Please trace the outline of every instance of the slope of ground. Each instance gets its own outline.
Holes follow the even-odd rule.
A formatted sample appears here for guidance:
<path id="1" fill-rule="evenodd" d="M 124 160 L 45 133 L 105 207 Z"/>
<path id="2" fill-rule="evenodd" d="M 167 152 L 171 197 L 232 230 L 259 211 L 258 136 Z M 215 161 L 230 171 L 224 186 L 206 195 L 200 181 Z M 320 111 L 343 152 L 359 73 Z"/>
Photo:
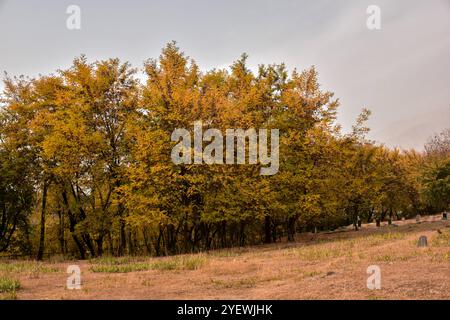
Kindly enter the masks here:
<path id="1" fill-rule="evenodd" d="M 228 299 L 450 299 L 450 222 L 440 220 L 440 216 L 424 217 L 419 224 L 414 220 L 398 221 L 392 226 L 383 225 L 379 228 L 371 224 L 365 224 L 360 231 L 347 230 L 339 232 L 298 235 L 296 242 L 212 251 L 208 253 L 159 258 L 137 257 L 112 258 L 108 257 L 87 261 L 74 261 L 37 263 L 28 261 L 0 261 L 0 296 L 7 299 Z M 81 270 L 81 290 L 68 290 L 65 285 L 69 276 L 66 272 L 68 265 L 78 265 Z M 381 270 L 381 290 L 371 290 L 367 289 L 367 267 L 377 265 Z M 423 248 L 417 247 L 418 238 L 423 235 L 428 237 L 428 246 Z"/>

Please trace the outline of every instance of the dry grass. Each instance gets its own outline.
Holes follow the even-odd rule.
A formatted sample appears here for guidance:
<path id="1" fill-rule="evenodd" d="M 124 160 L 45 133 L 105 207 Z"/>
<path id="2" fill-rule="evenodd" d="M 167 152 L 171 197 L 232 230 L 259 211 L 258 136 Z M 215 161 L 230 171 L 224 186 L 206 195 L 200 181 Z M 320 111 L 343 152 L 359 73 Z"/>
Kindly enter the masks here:
<path id="1" fill-rule="evenodd" d="M 207 263 L 208 259 L 202 255 L 194 255 L 188 256 L 181 256 L 158 259 L 160 260 L 147 261 L 143 258 L 129 257 L 123 257 L 119 258 L 109 257 L 102 258 L 90 261 L 96 265 L 90 266 L 90 271 L 94 272 L 113 273 L 125 273 L 142 271 L 153 270 L 195 270 L 200 268 Z"/>
<path id="2" fill-rule="evenodd" d="M 136 257 L 125 257 L 121 258 L 105 257 L 88 261 L 57 263 L 37 263 L 20 261 L 0 262 L 0 277 L 5 276 L 20 282 L 20 290 L 10 291 L 9 299 L 107 299 L 327 299 L 450 299 L 449 267 L 450 225 L 449 221 L 441 221 L 436 217 L 430 217 L 428 221 L 417 223 L 413 220 L 404 222 L 396 222 L 396 227 L 385 226 L 378 228 L 371 224 L 363 225 L 362 230 L 331 233 L 307 234 L 298 235 L 296 242 L 214 251 L 206 253 L 160 258 Z M 65 288 L 67 278 L 66 269 L 69 264 L 79 264 L 82 274 L 82 290 L 69 290 Z M 382 275 L 382 289 L 373 291 L 366 288 L 367 267 L 374 264 L 380 266 Z M 417 240 L 422 234 L 428 237 L 428 247 L 418 249 Z"/>
<path id="3" fill-rule="evenodd" d="M 0 277 L 0 300 L 15 300 L 17 297 L 16 291 L 21 288 L 20 287 L 20 283 L 18 280 L 3 276 L 4 277 Z"/>
<path id="4" fill-rule="evenodd" d="M 55 267 L 50 264 L 45 263 L 41 262 L 29 261 L 13 261 L 15 262 L 7 261 L 2 261 L 0 264 L 0 274 L 3 273 L 47 273 L 60 272 L 59 268 Z"/>

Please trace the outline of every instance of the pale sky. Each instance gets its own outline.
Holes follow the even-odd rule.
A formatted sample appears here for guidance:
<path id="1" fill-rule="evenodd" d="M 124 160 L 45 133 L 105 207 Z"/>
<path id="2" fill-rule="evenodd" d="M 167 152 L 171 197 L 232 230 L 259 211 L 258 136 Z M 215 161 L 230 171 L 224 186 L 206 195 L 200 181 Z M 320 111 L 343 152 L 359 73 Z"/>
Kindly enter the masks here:
<path id="1" fill-rule="evenodd" d="M 196 60 L 202 69 L 227 67 L 244 52 L 250 54 L 249 63 L 253 69 L 259 64 L 285 62 L 290 69 L 303 69 L 315 64 L 323 88 L 334 92 L 341 102 L 338 121 L 348 130 L 363 106 L 372 110 L 370 138 L 394 147 L 421 149 L 430 135 L 450 126 L 450 0 L 318 0 L 314 1 L 292 0 L 245 0 L 137 1 L 27 0 L 0 0 L 0 72 L 6 71 L 10 74 L 34 76 L 53 72 L 57 69 L 69 67 L 74 57 L 85 53 L 90 61 L 115 57 L 128 61 L 139 68 L 147 58 L 157 58 L 166 43 L 174 39 L 185 53 Z M 66 7 L 77 4 L 81 9 L 81 30 L 67 30 L 66 25 Z M 367 15 L 366 8 L 370 5 L 378 5 L 381 10 L 381 30 L 369 30 L 366 26 Z"/>

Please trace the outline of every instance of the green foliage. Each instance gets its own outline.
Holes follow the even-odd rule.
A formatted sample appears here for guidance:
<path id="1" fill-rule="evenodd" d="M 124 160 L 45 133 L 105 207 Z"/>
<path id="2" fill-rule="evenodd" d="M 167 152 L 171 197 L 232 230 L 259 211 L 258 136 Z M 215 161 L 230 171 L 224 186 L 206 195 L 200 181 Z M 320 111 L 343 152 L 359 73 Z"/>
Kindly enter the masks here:
<path id="1" fill-rule="evenodd" d="M 167 259 L 162 260 L 152 263 L 151 268 L 157 270 L 195 270 L 200 268 L 207 263 L 207 258 L 202 256 L 183 256 L 183 257 Z"/>
<path id="2" fill-rule="evenodd" d="M 17 273 L 49 273 L 60 272 L 59 268 L 48 266 L 50 265 L 39 262 L 27 261 L 2 261 L 0 264 L 0 272 L 12 273 L 16 274 Z"/>
<path id="3" fill-rule="evenodd" d="M 187 256 L 159 259 L 152 262 L 136 262 L 143 259 L 138 260 L 131 258 L 116 258 L 112 257 L 105 259 L 104 258 L 92 260 L 95 265 L 91 266 L 90 270 L 94 272 L 113 273 L 125 273 L 137 271 L 158 270 L 195 270 L 200 268 L 205 265 L 208 261 L 207 257 L 200 255 L 193 255 L 191 256 Z"/>
<path id="4" fill-rule="evenodd" d="M 0 293 L 7 293 L 14 292 L 20 288 L 20 283 L 18 280 L 12 279 L 8 277 L 0 277 Z"/>
<path id="5" fill-rule="evenodd" d="M 94 272 L 109 273 L 125 273 L 150 270 L 151 269 L 151 265 L 147 263 L 135 263 L 133 264 L 127 264 L 121 265 L 123 264 L 115 265 L 98 265 L 90 267 L 90 271 Z"/>

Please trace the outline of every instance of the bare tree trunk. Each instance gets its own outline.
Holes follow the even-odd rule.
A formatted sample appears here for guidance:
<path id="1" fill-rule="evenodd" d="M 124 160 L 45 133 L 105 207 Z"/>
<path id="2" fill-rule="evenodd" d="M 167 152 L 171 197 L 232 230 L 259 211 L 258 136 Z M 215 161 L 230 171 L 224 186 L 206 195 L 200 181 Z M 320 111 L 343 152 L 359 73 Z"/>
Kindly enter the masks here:
<path id="1" fill-rule="evenodd" d="M 221 238 L 221 248 L 225 248 L 227 244 L 226 235 L 226 222 L 227 221 L 223 220 L 220 227 L 221 227 L 221 235 L 220 240 Z"/>
<path id="2" fill-rule="evenodd" d="M 120 229 L 119 244 L 118 256 L 123 256 L 125 252 L 126 243 L 125 224 L 125 223 L 122 218 L 120 221 Z"/>
<path id="3" fill-rule="evenodd" d="M 57 214 L 58 212 L 59 222 L 59 228 L 58 237 L 60 244 L 60 251 L 62 255 L 65 255 L 66 251 L 65 240 L 64 228 L 65 230 L 64 221 L 64 211 L 60 209 L 58 209 Z"/>
<path id="4" fill-rule="evenodd" d="M 97 254 L 100 258 L 103 254 L 103 239 L 104 237 L 102 233 L 101 236 L 100 234 L 96 240 L 95 238 L 95 241 L 97 245 Z"/>
<path id="5" fill-rule="evenodd" d="M 163 229 L 160 225 L 159 230 L 159 232 L 157 240 L 155 244 L 156 257 L 157 256 L 161 256 L 161 243 L 163 240 Z"/>
<path id="6" fill-rule="evenodd" d="M 368 213 L 367 222 L 367 223 L 371 223 L 372 221 L 373 214 L 374 210 L 374 208 L 371 208 Z"/>
<path id="7" fill-rule="evenodd" d="M 132 232 L 129 227 L 128 227 L 126 231 L 127 243 L 127 254 L 130 256 L 134 255 L 132 236 Z"/>
<path id="8" fill-rule="evenodd" d="M 271 243 L 272 237 L 272 231 L 271 224 L 271 220 L 269 215 L 265 215 L 264 222 L 264 226 L 265 234 L 264 243 L 268 244 Z"/>
<path id="9" fill-rule="evenodd" d="M 151 255 L 152 250 L 151 245 L 148 238 L 146 227 L 143 227 L 142 231 L 144 242 L 144 244 L 146 249 L 146 253 L 147 255 Z"/>
<path id="10" fill-rule="evenodd" d="M 296 241 L 295 240 L 295 229 L 296 217 L 290 217 L 288 220 L 287 226 L 288 240 L 290 242 Z"/>
<path id="11" fill-rule="evenodd" d="M 48 182 L 44 180 L 42 198 L 41 215 L 40 228 L 40 232 L 39 245 L 37 255 L 35 259 L 39 261 L 43 259 L 44 252 L 45 246 L 45 232 L 46 204 L 47 200 Z"/>
<path id="12" fill-rule="evenodd" d="M 356 231 L 360 230 L 358 228 L 358 221 L 357 223 L 358 217 L 358 208 L 359 210 L 358 206 L 356 206 L 352 209 L 354 209 L 352 219 L 353 224 L 355 231 Z"/>
<path id="13" fill-rule="evenodd" d="M 76 220 L 76 219 L 70 208 L 67 193 L 65 190 L 62 193 L 63 202 L 66 208 L 69 220 L 69 230 L 76 245 L 79 251 L 81 261 L 85 259 L 85 250 L 83 246 L 83 245 L 78 237 L 75 232 Z"/>

